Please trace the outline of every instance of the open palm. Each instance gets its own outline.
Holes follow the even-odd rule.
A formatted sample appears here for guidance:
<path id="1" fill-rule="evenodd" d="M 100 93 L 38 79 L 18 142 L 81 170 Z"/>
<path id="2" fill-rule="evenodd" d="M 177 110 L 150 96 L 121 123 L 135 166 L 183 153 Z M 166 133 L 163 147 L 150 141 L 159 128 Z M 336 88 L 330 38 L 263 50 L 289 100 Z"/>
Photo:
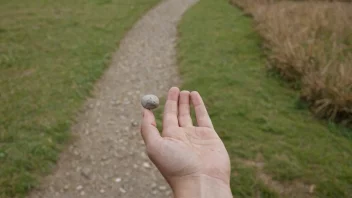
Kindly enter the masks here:
<path id="1" fill-rule="evenodd" d="M 191 177 L 205 176 L 219 180 L 229 185 L 230 167 L 230 163 L 228 154 L 221 140 L 215 131 L 203 101 L 198 92 L 181 91 L 177 88 L 173 87 L 169 91 L 167 100 L 165 106 L 163 118 L 163 130 L 161 135 L 156 127 L 155 118 L 152 112 L 144 109 L 142 127 L 141 132 L 147 148 L 148 155 L 155 165 L 170 184 L 175 180 L 179 180 L 180 178 Z M 190 108 L 192 102 L 195 110 L 197 123 L 198 127 L 194 126 L 190 114 Z"/>

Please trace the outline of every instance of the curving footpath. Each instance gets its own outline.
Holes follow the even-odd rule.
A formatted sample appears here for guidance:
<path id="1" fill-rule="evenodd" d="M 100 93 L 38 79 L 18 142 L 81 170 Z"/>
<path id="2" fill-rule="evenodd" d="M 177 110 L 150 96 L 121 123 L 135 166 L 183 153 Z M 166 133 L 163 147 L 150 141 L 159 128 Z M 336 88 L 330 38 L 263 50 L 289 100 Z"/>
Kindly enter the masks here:
<path id="1" fill-rule="evenodd" d="M 74 142 L 61 156 L 56 169 L 53 174 L 45 178 L 42 185 L 27 197 L 32 198 L 75 198 L 79 197 L 96 198 L 114 198 L 118 197 L 139 198 L 160 198 L 171 197 L 172 193 L 162 177 L 146 156 L 144 146 L 139 133 L 139 121 L 141 116 L 140 97 L 149 92 L 163 97 L 169 87 L 179 83 L 176 62 L 176 54 L 175 47 L 177 36 L 177 23 L 188 8 L 198 1 L 196 0 L 165 0 L 150 11 L 130 30 L 122 41 L 118 50 L 114 55 L 110 66 L 96 86 L 92 98 L 88 100 L 82 113 L 78 116 L 76 125 L 72 127 L 72 132 L 76 138 Z"/>

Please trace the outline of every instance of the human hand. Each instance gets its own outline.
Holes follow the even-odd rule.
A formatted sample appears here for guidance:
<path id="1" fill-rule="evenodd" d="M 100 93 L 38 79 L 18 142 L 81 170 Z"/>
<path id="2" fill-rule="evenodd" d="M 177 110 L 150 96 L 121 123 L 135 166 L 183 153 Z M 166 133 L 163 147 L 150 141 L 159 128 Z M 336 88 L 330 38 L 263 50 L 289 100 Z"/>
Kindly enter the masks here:
<path id="1" fill-rule="evenodd" d="M 144 110 L 141 132 L 146 145 L 148 155 L 174 191 L 175 197 L 208 197 L 220 195 L 223 197 L 232 197 L 229 186 L 230 180 L 230 162 L 228 154 L 223 143 L 215 131 L 202 99 L 198 92 L 180 91 L 178 88 L 174 87 L 169 90 L 167 101 L 165 105 L 163 119 L 163 130 L 161 136 L 156 126 L 155 118 L 151 110 Z M 190 114 L 190 102 L 194 107 L 198 126 L 194 126 Z"/>

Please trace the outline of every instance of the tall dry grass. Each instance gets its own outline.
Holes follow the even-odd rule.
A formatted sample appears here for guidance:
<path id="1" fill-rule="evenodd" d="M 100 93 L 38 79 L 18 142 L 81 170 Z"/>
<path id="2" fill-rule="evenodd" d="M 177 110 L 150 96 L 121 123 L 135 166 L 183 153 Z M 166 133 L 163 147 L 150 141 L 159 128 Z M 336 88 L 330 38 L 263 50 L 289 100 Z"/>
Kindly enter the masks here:
<path id="1" fill-rule="evenodd" d="M 268 59 L 271 67 L 276 69 L 287 80 L 300 83 L 301 91 L 301 98 L 309 103 L 312 110 L 317 116 L 347 122 L 352 122 L 352 3 L 342 2 L 312 1 L 287 1 L 261 0 L 231 0 L 252 15 L 257 23 L 257 29 L 264 40 L 264 45 L 268 50 Z"/>

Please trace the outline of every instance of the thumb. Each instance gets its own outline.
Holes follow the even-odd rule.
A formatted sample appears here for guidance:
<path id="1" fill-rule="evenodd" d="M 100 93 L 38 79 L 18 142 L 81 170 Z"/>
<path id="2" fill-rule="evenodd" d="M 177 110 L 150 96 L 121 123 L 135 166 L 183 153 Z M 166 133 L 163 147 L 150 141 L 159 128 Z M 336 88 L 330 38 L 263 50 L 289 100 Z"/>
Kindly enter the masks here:
<path id="1" fill-rule="evenodd" d="M 156 127 L 156 123 L 154 115 L 152 111 L 145 109 L 143 111 L 143 117 L 141 129 L 141 133 L 144 141 L 146 145 L 159 141 L 161 138 L 160 134 L 157 128 Z"/>

